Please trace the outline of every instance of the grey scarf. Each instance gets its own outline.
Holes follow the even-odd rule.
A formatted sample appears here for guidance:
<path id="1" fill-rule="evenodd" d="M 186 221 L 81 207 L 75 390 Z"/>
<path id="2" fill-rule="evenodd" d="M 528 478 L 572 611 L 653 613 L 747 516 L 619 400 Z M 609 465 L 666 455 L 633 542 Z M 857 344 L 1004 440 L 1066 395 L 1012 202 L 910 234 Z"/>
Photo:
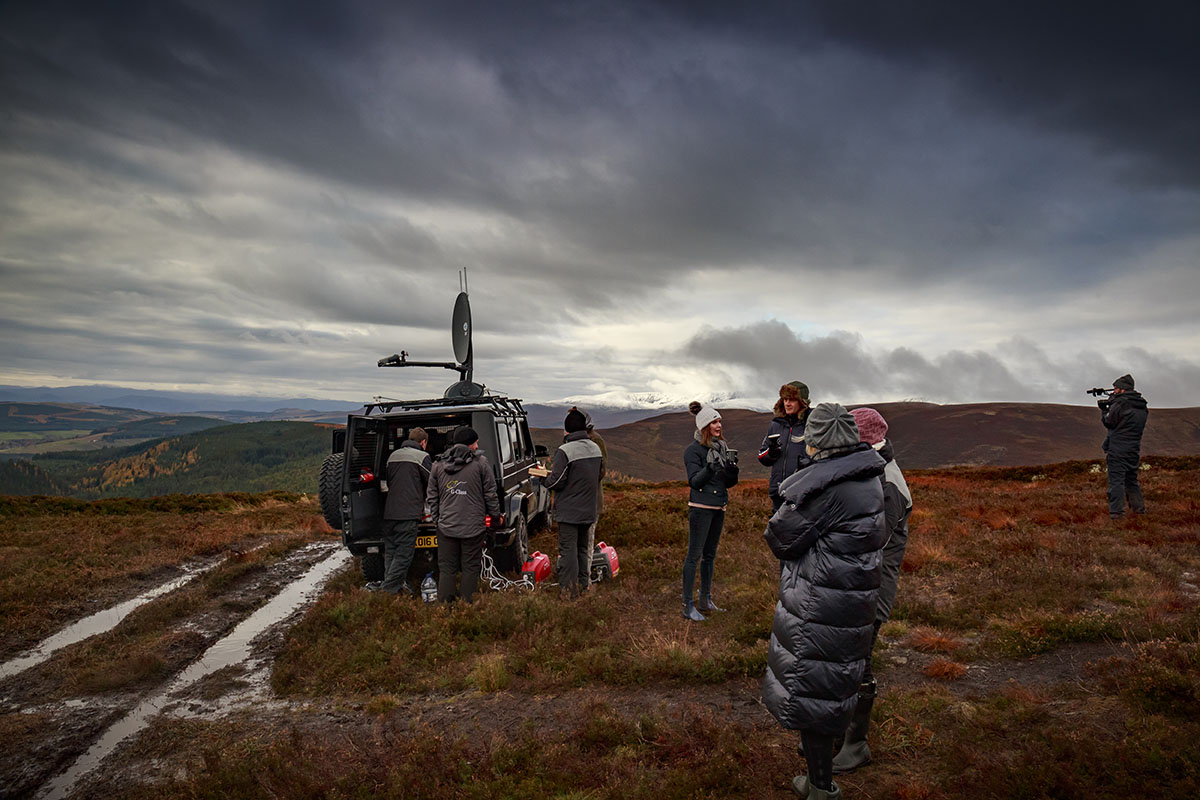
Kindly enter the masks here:
<path id="1" fill-rule="evenodd" d="M 727 467 L 729 464 L 728 446 L 724 439 L 717 438 L 713 438 L 707 446 L 709 449 L 707 460 L 710 465 L 714 465 L 719 468 Z M 697 431 L 694 435 L 695 441 L 701 441 L 701 432 Z"/>

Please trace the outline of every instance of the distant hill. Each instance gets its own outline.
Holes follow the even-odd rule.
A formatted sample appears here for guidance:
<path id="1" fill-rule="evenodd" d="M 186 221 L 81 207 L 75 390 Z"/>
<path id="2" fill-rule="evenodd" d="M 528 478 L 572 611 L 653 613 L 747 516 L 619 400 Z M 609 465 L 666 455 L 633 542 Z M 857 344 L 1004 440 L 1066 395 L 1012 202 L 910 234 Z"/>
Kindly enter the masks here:
<path id="1" fill-rule="evenodd" d="M 330 412 L 337 411 L 344 412 L 360 407 L 361 403 L 315 398 L 269 397 L 169 391 L 141 390 L 109 385 L 86 385 L 62 387 L 26 387 L 0 384 L 0 401 L 24 402 L 77 403 L 95 406 L 120 407 L 158 413 L 178 414 L 196 413 L 220 416 L 217 412 L 232 411 L 243 414 L 271 414 L 280 409 L 300 409 Z"/>
<path id="2" fill-rule="evenodd" d="M 220 426 L 176 437 L 164 438 L 131 447 L 93 452 L 61 452 L 35 456 L 31 461 L 10 462 L 0 473 L 0 494 L 66 494 L 87 499 L 120 496 L 143 497 L 175 493 L 187 494 L 238 491 L 254 492 L 275 490 L 314 492 L 319 465 L 329 449 L 329 427 L 301 422 L 262 422 Z"/>
<path id="3" fill-rule="evenodd" d="M 589 404 L 583 406 L 592 417 L 594 425 L 601 429 L 611 428 L 683 409 L 639 408 L 617 408 Z M 524 403 L 530 426 L 553 430 L 561 426 L 571 405 L 546 405 L 530 403 Z"/>
<path id="4" fill-rule="evenodd" d="M 954 405 L 919 403 L 885 403 L 873 405 L 889 422 L 889 432 L 900 466 L 913 469 L 969 465 L 1018 466 L 1103 458 L 1100 446 L 1105 434 L 1096 408 L 1048 404 L 997 403 Z M 695 433 L 694 416 L 685 411 L 666 414 L 601 431 L 609 452 L 609 473 L 650 482 L 683 479 L 682 452 Z M 1177 456 L 1200 455 L 1200 408 L 1152 409 L 1142 445 L 1143 455 Z M 738 450 L 744 477 L 764 477 L 768 472 L 756 462 L 757 451 L 772 415 L 741 409 L 721 409 L 730 446 Z M 534 432 L 535 441 L 554 450 L 562 441 L 560 429 L 542 429 Z"/>
<path id="5" fill-rule="evenodd" d="M 104 407 L 67 403 L 0 402 L 0 457 L 19 455 L 24 456 L 62 450 L 94 450 L 117 445 L 124 446 L 165 436 L 189 433 L 224 424 L 222 420 L 197 416 L 177 416 L 161 415 L 133 409 Z"/>

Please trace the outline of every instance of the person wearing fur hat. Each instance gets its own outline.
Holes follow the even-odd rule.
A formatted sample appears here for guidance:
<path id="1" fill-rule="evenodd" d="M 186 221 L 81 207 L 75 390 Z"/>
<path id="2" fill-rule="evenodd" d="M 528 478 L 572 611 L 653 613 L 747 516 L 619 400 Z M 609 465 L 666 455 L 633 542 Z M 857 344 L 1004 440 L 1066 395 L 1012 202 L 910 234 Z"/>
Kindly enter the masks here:
<path id="1" fill-rule="evenodd" d="M 872 652 L 880 629 L 889 618 L 896 596 L 900 569 L 906 547 L 908 531 L 907 522 L 912 510 L 911 492 L 895 460 L 892 445 L 886 437 L 888 424 L 876 409 L 864 407 L 850 411 L 858 428 L 860 440 L 875 449 L 887 464 L 880 478 L 883 489 L 886 539 L 882 551 L 881 577 L 872 638 Z M 858 692 L 855 710 L 841 747 L 832 760 L 834 774 L 850 772 L 871 762 L 871 754 L 866 740 L 876 693 L 876 684 L 868 657 Z"/>
<path id="2" fill-rule="evenodd" d="M 598 496 L 604 471 L 601 449 L 587 437 L 586 416 L 573 406 L 564 419 L 565 441 L 554 454 L 550 473 L 543 481 L 544 486 L 555 493 L 554 517 L 558 525 L 559 554 L 557 576 L 561 594 L 573 597 L 588 589 L 590 578 L 591 552 L 588 541 L 588 529 L 597 519 Z"/>
<path id="3" fill-rule="evenodd" d="M 774 416 L 758 452 L 758 459 L 761 464 L 771 468 L 769 492 L 774 512 L 778 510 L 783 501 L 778 489 L 783 480 L 811 463 L 804 446 L 805 422 L 810 412 L 809 403 L 809 390 L 806 384 L 797 380 L 780 386 L 778 399 L 774 407 Z"/>
<path id="4" fill-rule="evenodd" d="M 722 420 L 715 408 L 693 401 L 688 408 L 695 416 L 696 431 L 693 440 L 684 451 L 684 460 L 689 486 L 689 538 L 682 578 L 683 618 L 693 621 L 705 621 L 703 613 L 724 611 L 712 599 L 712 583 L 716 553 L 723 527 L 729 487 L 736 485 L 740 475 L 735 451 L 729 449 L 722 435 Z M 699 603 L 693 600 L 697 565 L 700 572 Z"/>
<path id="5" fill-rule="evenodd" d="M 770 520 L 763 535 L 782 567 L 762 692 L 765 705 L 783 728 L 799 731 L 808 774 L 793 778 L 793 789 L 803 797 L 818 800 L 842 797 L 833 779 L 833 743 L 849 726 L 857 703 L 858 690 L 870 656 L 881 571 L 881 548 L 884 542 L 884 493 L 879 477 L 885 473 L 885 460 L 869 445 L 861 442 L 854 418 L 839 404 L 823 403 L 814 408 L 805 425 L 805 447 L 814 463 L 784 480 L 779 489 L 785 501 Z"/>
<path id="6" fill-rule="evenodd" d="M 1137 477 L 1140 466 L 1140 443 L 1148 416 L 1148 405 L 1143 396 L 1135 390 L 1132 375 L 1126 374 L 1114 381 L 1111 395 L 1098 401 L 1102 414 L 1102 422 L 1109 431 L 1101 447 L 1106 454 L 1108 481 L 1107 497 L 1111 520 L 1118 520 L 1124 518 L 1126 503 L 1137 515 L 1147 512 Z"/>

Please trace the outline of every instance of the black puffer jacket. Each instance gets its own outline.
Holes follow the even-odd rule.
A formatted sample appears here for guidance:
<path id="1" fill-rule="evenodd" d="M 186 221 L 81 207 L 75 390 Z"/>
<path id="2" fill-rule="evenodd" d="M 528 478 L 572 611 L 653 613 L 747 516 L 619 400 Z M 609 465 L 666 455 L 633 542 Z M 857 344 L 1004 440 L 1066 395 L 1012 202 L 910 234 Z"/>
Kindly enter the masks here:
<path id="1" fill-rule="evenodd" d="M 776 556 L 784 562 L 762 690 L 766 706 L 783 727 L 836 735 L 846 728 L 854 711 L 860 682 L 871 648 L 885 532 L 883 489 L 879 479 L 886 462 L 866 444 L 849 452 L 818 460 L 780 485 L 785 502 L 768 524 L 764 537 Z"/>
<path id="2" fill-rule="evenodd" d="M 1102 446 L 1103 451 L 1114 456 L 1138 456 L 1140 452 L 1140 443 L 1148 416 L 1148 405 L 1143 396 L 1137 391 L 1129 390 L 1112 396 L 1106 408 L 1101 404 L 1103 413 L 1102 422 L 1109 431 Z"/>

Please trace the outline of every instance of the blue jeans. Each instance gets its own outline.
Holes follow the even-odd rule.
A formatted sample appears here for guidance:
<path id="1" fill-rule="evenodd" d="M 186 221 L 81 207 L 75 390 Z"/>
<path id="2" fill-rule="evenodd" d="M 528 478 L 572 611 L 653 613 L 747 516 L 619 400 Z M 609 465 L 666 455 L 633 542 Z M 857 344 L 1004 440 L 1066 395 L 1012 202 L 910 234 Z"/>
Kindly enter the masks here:
<path id="1" fill-rule="evenodd" d="M 697 565 L 699 564 L 701 580 L 700 597 L 704 599 L 710 596 L 715 557 L 723 526 L 725 511 L 690 507 L 689 512 L 689 543 L 683 569 L 683 600 L 685 604 L 692 603 Z"/>

